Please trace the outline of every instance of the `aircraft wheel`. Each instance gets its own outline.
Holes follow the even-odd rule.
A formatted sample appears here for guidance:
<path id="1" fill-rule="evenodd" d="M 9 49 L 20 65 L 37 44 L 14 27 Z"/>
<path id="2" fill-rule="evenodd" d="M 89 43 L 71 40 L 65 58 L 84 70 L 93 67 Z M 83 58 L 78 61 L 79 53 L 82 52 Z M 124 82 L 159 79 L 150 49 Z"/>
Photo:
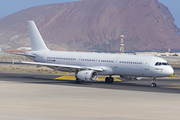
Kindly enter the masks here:
<path id="1" fill-rule="evenodd" d="M 110 83 L 113 83 L 114 82 L 114 78 L 112 77 L 110 77 Z"/>
<path id="2" fill-rule="evenodd" d="M 151 83 L 151 87 L 156 87 L 156 83 Z"/>
<path id="3" fill-rule="evenodd" d="M 77 84 L 81 84 L 85 82 L 82 80 L 78 80 L 80 79 L 76 78 L 76 82 Z"/>
<path id="4" fill-rule="evenodd" d="M 105 80 L 106 83 L 108 83 L 108 81 L 109 77 L 106 77 Z"/>
<path id="5" fill-rule="evenodd" d="M 114 78 L 112 77 L 106 77 L 105 80 L 106 83 L 113 83 L 114 82 Z"/>

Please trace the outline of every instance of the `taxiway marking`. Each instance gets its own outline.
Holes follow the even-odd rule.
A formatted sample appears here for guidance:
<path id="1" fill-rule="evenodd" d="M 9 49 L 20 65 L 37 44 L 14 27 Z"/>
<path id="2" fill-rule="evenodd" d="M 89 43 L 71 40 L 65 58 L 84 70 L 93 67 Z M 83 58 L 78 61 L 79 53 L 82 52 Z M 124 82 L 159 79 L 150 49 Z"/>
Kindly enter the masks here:
<path id="1" fill-rule="evenodd" d="M 62 80 L 76 80 L 75 76 L 63 76 L 59 77 L 53 79 Z M 105 81 L 105 78 L 104 77 L 100 77 L 96 80 L 99 81 Z M 114 78 L 114 81 L 122 81 L 120 79 L 116 78 Z"/>
<path id="2" fill-rule="evenodd" d="M 176 89 L 180 89 L 180 86 L 164 86 L 161 88 L 171 88 Z"/>
<path id="3" fill-rule="evenodd" d="M 161 88 L 171 88 L 176 89 L 180 89 L 180 85 L 179 87 L 180 83 L 172 83 L 171 85 L 173 86 L 164 86 Z"/>

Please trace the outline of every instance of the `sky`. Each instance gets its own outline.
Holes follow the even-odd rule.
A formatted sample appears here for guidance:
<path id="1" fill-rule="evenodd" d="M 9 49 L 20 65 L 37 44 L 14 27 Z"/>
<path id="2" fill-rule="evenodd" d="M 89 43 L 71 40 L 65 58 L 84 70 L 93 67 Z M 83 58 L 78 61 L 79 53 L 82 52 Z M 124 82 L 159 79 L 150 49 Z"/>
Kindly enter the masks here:
<path id="1" fill-rule="evenodd" d="M 166 8 L 167 6 L 173 16 L 175 20 L 175 22 L 174 22 L 178 27 L 179 29 L 180 27 L 180 12 L 179 14 L 180 8 L 180 0 L 157 0 L 162 3 L 163 3 L 164 6 L 165 4 Z"/>
<path id="2" fill-rule="evenodd" d="M 48 4 L 61 3 L 76 1 L 81 1 L 79 0 L 0 0 L 0 18 L 4 17 L 13 13 L 17 12 L 21 10 L 26 9 L 30 7 L 42 5 Z"/>
<path id="3" fill-rule="evenodd" d="M 30 7 L 41 5 L 47 4 L 60 3 L 76 1 L 81 1 L 79 0 L 0 0 L 0 18 L 2 18 L 8 15 L 12 14 L 21 10 L 26 9 Z M 162 3 L 169 8 L 169 9 L 175 20 L 175 24 L 180 28 L 180 14 L 178 13 L 180 10 L 180 0 L 157 0 Z"/>

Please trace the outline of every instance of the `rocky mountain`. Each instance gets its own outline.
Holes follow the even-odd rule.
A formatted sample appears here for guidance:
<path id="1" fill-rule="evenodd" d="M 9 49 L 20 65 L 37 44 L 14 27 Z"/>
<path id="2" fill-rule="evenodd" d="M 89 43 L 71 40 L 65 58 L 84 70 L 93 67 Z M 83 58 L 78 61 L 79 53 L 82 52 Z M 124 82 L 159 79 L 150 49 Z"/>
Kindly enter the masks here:
<path id="1" fill-rule="evenodd" d="M 156 0 L 87 0 L 83 1 L 73 2 L 68 3 L 56 4 L 45 5 L 29 8 L 0 19 L 0 48 L 6 49 L 10 38 L 11 44 L 11 48 L 15 49 L 19 47 L 26 46 L 30 46 L 30 42 L 29 38 L 27 20 L 34 20 L 40 32 L 48 47 L 52 49 L 79 50 L 104 51 L 118 51 L 120 44 L 120 34 L 124 34 L 125 50 L 132 51 L 142 51 L 163 50 L 167 50 L 169 47 L 173 50 L 180 50 L 180 36 L 179 34 L 180 30 L 174 23 L 174 19 L 167 7 L 160 3 Z"/>

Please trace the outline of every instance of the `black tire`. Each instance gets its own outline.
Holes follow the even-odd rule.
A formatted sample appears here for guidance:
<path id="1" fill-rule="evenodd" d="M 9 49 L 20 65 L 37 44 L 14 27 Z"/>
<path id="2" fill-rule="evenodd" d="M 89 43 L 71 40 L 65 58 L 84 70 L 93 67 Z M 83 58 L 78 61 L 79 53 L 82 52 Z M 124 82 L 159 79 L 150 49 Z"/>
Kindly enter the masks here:
<path id="1" fill-rule="evenodd" d="M 156 83 L 152 83 L 151 86 L 152 87 L 156 87 Z"/>
<path id="2" fill-rule="evenodd" d="M 106 83 L 110 82 L 109 81 L 109 77 L 106 77 L 105 80 Z"/>
<path id="3" fill-rule="evenodd" d="M 110 77 L 110 83 L 113 83 L 114 82 L 114 78 L 112 77 Z"/>
<path id="4" fill-rule="evenodd" d="M 78 80 L 80 79 L 76 78 L 76 82 L 77 84 L 81 84 L 85 82 L 82 80 Z"/>
<path id="5" fill-rule="evenodd" d="M 113 83 L 114 82 L 114 78 L 112 77 L 106 77 L 105 80 L 106 83 Z"/>
<path id="6" fill-rule="evenodd" d="M 79 84 L 80 84 L 80 80 L 76 78 L 76 83 Z"/>

